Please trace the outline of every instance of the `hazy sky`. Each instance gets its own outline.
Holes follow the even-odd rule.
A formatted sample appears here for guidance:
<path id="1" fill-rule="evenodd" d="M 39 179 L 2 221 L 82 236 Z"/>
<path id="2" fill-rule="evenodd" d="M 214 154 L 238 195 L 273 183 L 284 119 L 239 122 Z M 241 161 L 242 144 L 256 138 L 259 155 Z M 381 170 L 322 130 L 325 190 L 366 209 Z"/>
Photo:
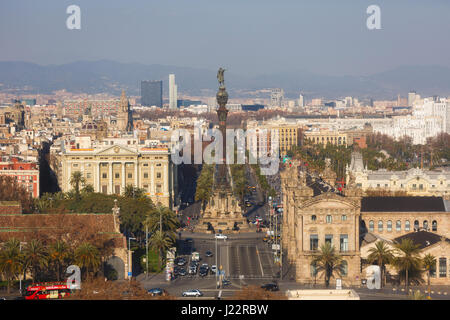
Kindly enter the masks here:
<path id="1" fill-rule="evenodd" d="M 73 61 L 106 59 L 122 62 L 137 62 L 147 64 L 160 64 L 215 69 L 220 65 L 236 73 L 254 74 L 304 70 L 329 75 L 364 75 L 386 70 L 403 65 L 441 65 L 450 67 L 450 0 L 309 0 L 125 0 L 0 0 L 0 60 L 18 60 L 46 64 L 59 64 Z M 71 3 L 81 7 L 81 30 L 67 30 L 66 25 L 66 9 Z M 367 7 L 373 4 L 380 5 L 382 30 L 368 30 L 366 26 Z"/>

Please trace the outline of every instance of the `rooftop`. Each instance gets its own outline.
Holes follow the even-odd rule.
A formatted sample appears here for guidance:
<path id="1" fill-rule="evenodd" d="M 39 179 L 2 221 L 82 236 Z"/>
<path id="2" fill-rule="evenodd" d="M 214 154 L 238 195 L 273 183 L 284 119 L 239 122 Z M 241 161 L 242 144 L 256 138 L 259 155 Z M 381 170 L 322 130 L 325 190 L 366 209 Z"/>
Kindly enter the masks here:
<path id="1" fill-rule="evenodd" d="M 442 197 L 365 197 L 361 199 L 361 212 L 447 212 Z"/>

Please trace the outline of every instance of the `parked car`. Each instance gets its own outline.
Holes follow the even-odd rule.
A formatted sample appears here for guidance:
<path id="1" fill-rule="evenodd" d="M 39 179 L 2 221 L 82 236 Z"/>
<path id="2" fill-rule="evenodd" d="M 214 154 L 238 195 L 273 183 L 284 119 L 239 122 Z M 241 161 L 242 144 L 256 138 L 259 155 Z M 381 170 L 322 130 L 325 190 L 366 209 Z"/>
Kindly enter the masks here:
<path id="1" fill-rule="evenodd" d="M 231 281 L 227 279 L 223 279 L 222 281 L 222 285 L 224 286 L 232 284 L 231 283 Z"/>
<path id="2" fill-rule="evenodd" d="M 261 288 L 267 291 L 279 291 L 278 285 L 273 283 L 268 283 L 270 284 L 265 284 L 261 286 Z"/>
<path id="3" fill-rule="evenodd" d="M 187 297 L 192 296 L 198 297 L 203 296 L 203 294 L 200 290 L 196 289 L 189 289 L 191 290 L 184 291 L 182 294 L 183 297 Z"/>
<path id="4" fill-rule="evenodd" d="M 186 276 L 187 274 L 187 272 L 185 268 L 181 268 L 178 273 L 180 276 Z"/>
<path id="5" fill-rule="evenodd" d="M 185 258 L 180 257 L 176 262 L 177 265 L 180 266 L 184 266 L 187 262 Z"/>
<path id="6" fill-rule="evenodd" d="M 220 240 L 221 239 L 226 240 L 228 237 L 225 235 L 218 233 L 219 234 L 215 234 L 215 238 Z"/>
<path id="7" fill-rule="evenodd" d="M 197 273 L 197 267 L 195 266 L 190 266 L 189 270 L 189 274 L 194 275 Z"/>
<path id="8" fill-rule="evenodd" d="M 204 277 L 205 275 L 206 277 L 208 273 L 208 269 L 204 268 L 200 268 L 199 271 L 199 276 Z"/>
<path id="9" fill-rule="evenodd" d="M 213 254 L 209 249 L 207 252 L 206 250 L 205 256 L 208 257 L 212 257 L 213 255 Z"/>
<path id="10" fill-rule="evenodd" d="M 215 274 L 217 271 L 217 266 L 216 265 L 212 265 L 210 271 L 211 269 L 211 273 Z"/>
<path id="11" fill-rule="evenodd" d="M 153 288 L 148 290 L 148 294 L 151 294 L 153 296 L 158 296 L 156 295 L 160 296 L 164 294 L 165 294 L 165 290 L 164 290 L 160 288 Z"/>

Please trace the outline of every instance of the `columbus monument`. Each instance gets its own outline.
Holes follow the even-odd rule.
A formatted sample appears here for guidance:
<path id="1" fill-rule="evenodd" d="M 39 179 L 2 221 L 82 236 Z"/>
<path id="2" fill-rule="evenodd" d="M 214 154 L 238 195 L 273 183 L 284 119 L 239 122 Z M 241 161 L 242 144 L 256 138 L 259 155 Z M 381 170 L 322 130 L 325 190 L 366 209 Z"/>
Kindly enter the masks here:
<path id="1" fill-rule="evenodd" d="M 217 112 L 219 123 L 219 129 L 222 133 L 223 143 L 222 162 L 215 165 L 212 188 L 213 192 L 206 205 L 204 212 L 199 220 L 199 222 L 195 229 L 196 232 L 210 232 L 212 227 L 216 233 L 248 232 L 249 226 L 245 217 L 243 218 L 242 209 L 236 196 L 234 195 L 232 185 L 233 185 L 230 170 L 226 163 L 226 134 L 228 109 L 226 107 L 228 96 L 224 81 L 224 75 L 225 69 L 221 68 L 217 72 L 217 77 L 219 84 L 219 89 L 216 95 L 217 102 L 219 106 Z"/>

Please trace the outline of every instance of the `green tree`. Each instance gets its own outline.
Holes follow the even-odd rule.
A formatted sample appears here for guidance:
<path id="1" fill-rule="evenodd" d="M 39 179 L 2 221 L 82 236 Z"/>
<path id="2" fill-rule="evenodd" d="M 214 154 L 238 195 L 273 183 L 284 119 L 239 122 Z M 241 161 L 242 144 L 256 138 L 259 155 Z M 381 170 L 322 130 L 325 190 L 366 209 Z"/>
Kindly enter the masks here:
<path id="1" fill-rule="evenodd" d="M 390 264 L 394 259 L 393 250 L 389 249 L 389 247 L 382 241 L 377 241 L 374 248 L 371 248 L 369 251 L 368 261 L 371 263 L 377 263 L 381 270 L 381 284 L 384 285 L 386 284 L 386 264 Z"/>
<path id="2" fill-rule="evenodd" d="M 24 266 L 26 269 L 31 271 L 32 281 L 35 282 L 39 276 L 39 271 L 44 267 L 48 267 L 48 254 L 46 249 L 42 242 L 38 240 L 33 239 L 26 245 L 23 252 L 24 256 Z"/>
<path id="3" fill-rule="evenodd" d="M 92 184 L 85 184 L 81 191 L 82 194 L 89 194 L 94 192 L 94 188 Z"/>
<path id="4" fill-rule="evenodd" d="M 395 244 L 398 255 L 394 260 L 394 264 L 399 271 L 405 271 L 405 284 L 407 292 L 409 292 L 409 274 L 414 271 L 420 269 L 420 264 L 419 251 L 420 253 L 419 245 L 414 244 L 414 242 L 410 239 L 403 239 L 401 243 Z"/>
<path id="5" fill-rule="evenodd" d="M 336 253 L 335 248 L 328 242 L 327 242 L 321 246 L 319 252 L 313 259 L 312 263 L 316 265 L 317 272 L 322 272 L 324 276 L 325 285 L 328 289 L 330 280 L 334 273 L 341 275 L 344 269 L 342 257 Z"/>
<path id="6" fill-rule="evenodd" d="M 97 271 L 100 265 L 100 255 L 98 249 L 94 246 L 88 242 L 84 242 L 76 249 L 74 254 L 75 262 L 80 268 L 84 268 L 86 271 L 86 277 L 90 277 L 90 271 L 92 272 L 92 276 Z"/>
<path id="7" fill-rule="evenodd" d="M 12 238 L 5 242 L 2 250 L 0 250 L 0 273 L 3 274 L 7 281 L 7 292 L 9 295 L 12 281 L 18 277 L 21 273 L 23 269 L 22 257 L 20 250 L 20 241 L 14 238 Z"/>
<path id="8" fill-rule="evenodd" d="M 149 244 L 156 250 L 159 252 L 159 262 L 161 268 L 163 266 L 162 265 L 164 254 L 173 244 L 173 240 L 166 232 L 158 230 L 158 231 L 152 233 L 152 234 L 149 240 Z"/>
<path id="9" fill-rule="evenodd" d="M 202 201 L 202 210 L 205 210 L 206 204 L 210 198 L 212 193 L 213 181 L 213 175 L 214 169 L 213 165 L 204 164 L 201 171 L 199 178 L 197 180 L 197 184 L 195 196 L 195 201 Z"/>
<path id="10" fill-rule="evenodd" d="M 162 231 L 174 241 L 176 236 L 175 233 L 176 229 L 179 227 L 179 223 L 178 219 L 176 215 L 173 211 L 166 207 L 158 205 L 150 210 L 147 218 L 144 224 L 148 227 L 148 231 L 153 233 L 157 231 Z"/>
<path id="11" fill-rule="evenodd" d="M 61 276 L 61 272 L 62 266 L 64 266 L 70 256 L 70 250 L 68 246 L 64 241 L 60 240 L 57 241 L 53 243 L 52 243 L 50 247 L 49 248 L 49 258 L 50 262 L 54 264 L 57 278 L 57 281 L 60 281 Z"/>
<path id="12" fill-rule="evenodd" d="M 131 184 L 129 184 L 124 187 L 124 189 L 123 196 L 127 198 L 141 198 L 145 197 L 145 189 L 139 188 Z"/>
<path id="13" fill-rule="evenodd" d="M 428 295 L 430 298 L 431 290 L 431 285 L 430 281 L 431 271 L 432 270 L 436 267 L 436 259 L 433 255 L 429 254 L 426 254 L 422 259 L 422 265 L 424 269 L 427 273 L 427 279 L 428 291 Z"/>
<path id="14" fill-rule="evenodd" d="M 80 197 L 80 187 L 82 184 L 83 186 L 86 181 L 81 172 L 80 171 L 76 171 L 71 174 L 70 182 L 69 180 L 69 182 L 73 189 L 74 189 L 76 198 L 79 199 Z"/>

